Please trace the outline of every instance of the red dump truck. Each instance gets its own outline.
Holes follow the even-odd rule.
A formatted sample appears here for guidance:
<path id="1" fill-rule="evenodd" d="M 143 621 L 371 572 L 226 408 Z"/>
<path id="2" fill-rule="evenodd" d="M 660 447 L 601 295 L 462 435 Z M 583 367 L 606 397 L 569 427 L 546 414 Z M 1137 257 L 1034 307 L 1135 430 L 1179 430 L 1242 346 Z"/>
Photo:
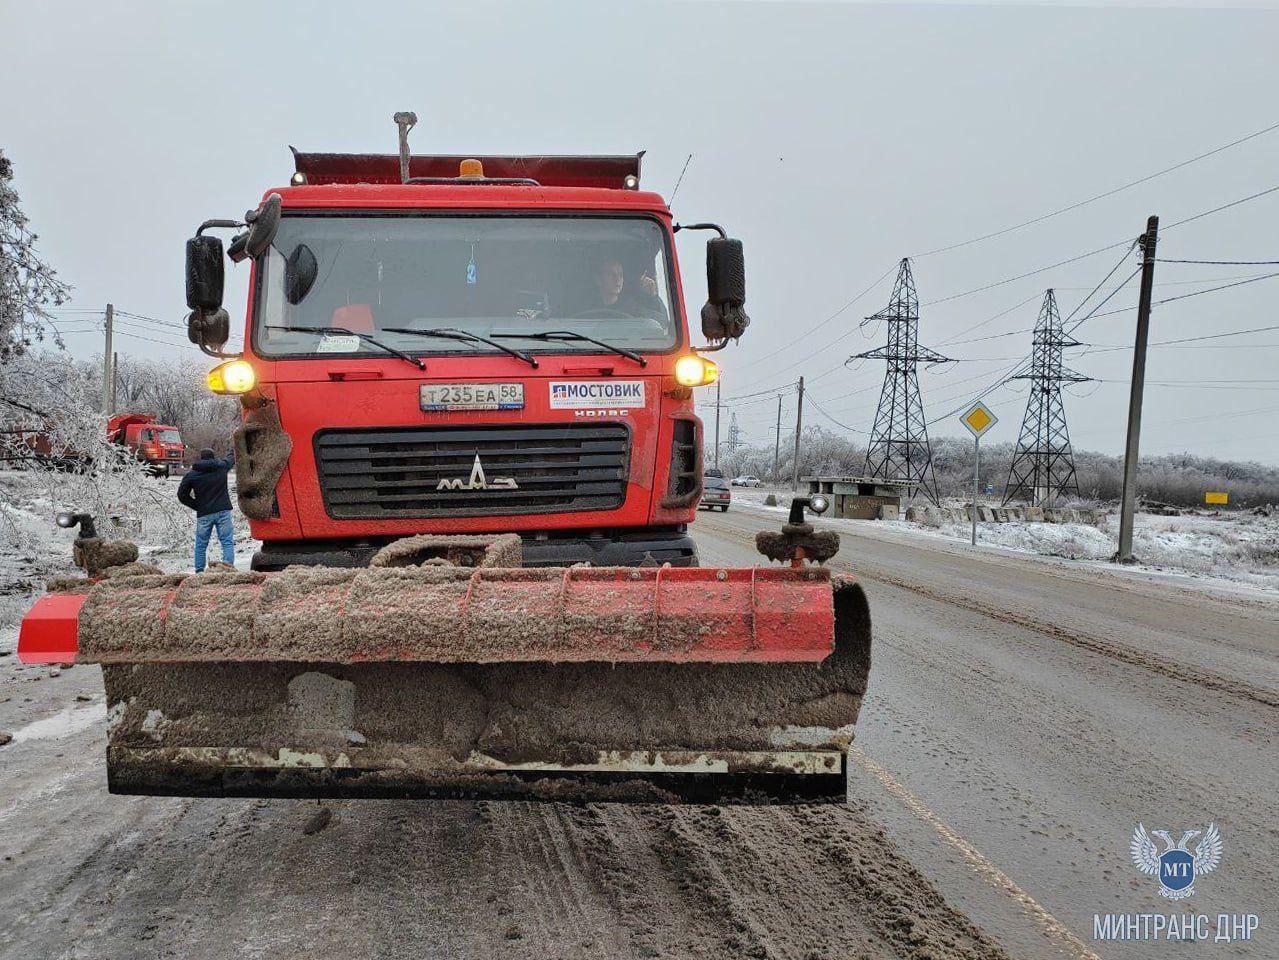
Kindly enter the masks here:
<path id="1" fill-rule="evenodd" d="M 640 189 L 640 156 L 409 156 L 405 134 L 414 117 L 400 113 L 400 155 L 295 153 L 295 171 L 242 221 L 207 220 L 187 246 L 188 335 L 204 352 L 224 360 L 209 373 L 211 390 L 240 398 L 244 421 L 236 436 L 237 497 L 260 547 L 249 571 L 97 577 L 93 537 L 78 541 L 90 581 L 66 595 L 45 597 L 26 619 L 18 648 L 24 660 L 101 662 L 113 718 L 108 741 L 108 781 L 113 792 L 224 796 L 386 796 L 633 800 L 844 801 L 848 747 L 869 675 L 870 623 L 864 593 L 851 576 L 820 565 L 838 550 L 838 537 L 804 520 L 821 499 L 793 501 L 788 523 L 758 536 L 760 566 L 701 567 L 690 530 L 703 488 L 702 426 L 692 396 L 719 373 L 706 354 L 732 344 L 746 329 L 743 245 L 713 223 L 677 224 L 661 196 Z M 700 317 L 705 346 L 693 345 L 676 258 L 675 232 L 707 229 L 707 300 Z M 226 354 L 231 319 L 222 304 L 225 257 L 252 264 L 242 354 Z M 226 249 L 210 231 L 245 228 Z"/>
<path id="2" fill-rule="evenodd" d="M 180 466 L 184 462 L 185 448 L 177 427 L 159 423 L 153 415 L 129 413 L 113 415 L 108 421 L 107 428 L 108 440 L 130 452 L 157 474 L 168 476 L 174 467 Z"/>

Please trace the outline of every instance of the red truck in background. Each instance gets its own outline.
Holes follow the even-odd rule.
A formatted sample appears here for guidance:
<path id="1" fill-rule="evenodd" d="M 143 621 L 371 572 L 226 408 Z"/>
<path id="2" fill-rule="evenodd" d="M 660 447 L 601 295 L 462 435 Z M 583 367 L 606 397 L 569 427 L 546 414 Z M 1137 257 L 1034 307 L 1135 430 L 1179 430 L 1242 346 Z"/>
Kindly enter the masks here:
<path id="1" fill-rule="evenodd" d="M 144 462 L 158 475 L 169 476 L 173 467 L 183 464 L 185 449 L 179 430 L 174 426 L 158 423 L 153 415 L 131 413 L 114 415 L 108 420 L 107 431 L 108 440 L 133 453 L 139 460 Z"/>

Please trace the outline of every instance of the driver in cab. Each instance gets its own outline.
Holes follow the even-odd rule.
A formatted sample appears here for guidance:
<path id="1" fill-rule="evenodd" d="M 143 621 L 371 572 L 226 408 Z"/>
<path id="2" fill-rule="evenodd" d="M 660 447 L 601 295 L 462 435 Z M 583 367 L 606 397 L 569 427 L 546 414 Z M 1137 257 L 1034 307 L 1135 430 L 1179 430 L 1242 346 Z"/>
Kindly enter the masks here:
<path id="1" fill-rule="evenodd" d="M 602 316 L 622 314 L 637 317 L 666 318 L 665 308 L 659 295 L 656 281 L 648 275 L 641 276 L 639 283 L 633 288 L 626 283 L 624 268 L 619 260 L 611 258 L 600 262 L 596 267 L 593 276 L 594 286 L 599 299 L 587 309 L 587 313 Z"/>

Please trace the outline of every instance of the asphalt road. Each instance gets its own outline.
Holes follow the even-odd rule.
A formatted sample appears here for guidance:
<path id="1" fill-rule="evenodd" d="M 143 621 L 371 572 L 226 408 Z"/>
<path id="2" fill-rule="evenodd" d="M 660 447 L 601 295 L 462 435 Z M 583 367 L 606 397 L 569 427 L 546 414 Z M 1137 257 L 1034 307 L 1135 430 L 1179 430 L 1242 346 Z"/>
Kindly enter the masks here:
<path id="1" fill-rule="evenodd" d="M 850 791 L 952 903 L 1014 952 L 1040 957 L 1045 949 L 1016 918 L 1047 931 L 1050 922 L 1011 891 L 1007 881 L 1102 957 L 1217 956 L 1279 957 L 1279 912 L 1274 891 L 1279 849 L 1279 599 L 1215 592 L 1189 580 L 1100 571 L 1060 560 L 973 548 L 858 523 L 832 564 L 855 571 L 869 595 L 874 635 L 871 683 L 857 732 L 862 763 Z M 1178 906 L 1160 896 L 1157 882 L 1134 869 L 1128 850 L 1136 822 L 1173 833 L 1219 825 L 1226 847 L 1221 867 L 1196 883 L 1197 897 Z M 1231 944 L 1109 944 L 1092 942 L 1094 913 L 1258 913 L 1260 940 Z M 780 514 L 734 508 L 729 514 L 702 515 L 696 527 L 703 565 L 744 561 L 754 530 L 780 521 Z"/>
<path id="2" fill-rule="evenodd" d="M 849 804 L 845 807 L 766 809 L 371 802 L 331 803 L 332 822 L 316 833 L 303 832 L 317 805 L 284 801 L 213 801 L 109 796 L 103 782 L 104 721 L 99 672 L 86 666 L 59 673 L 0 660 L 0 728 L 16 735 L 0 752 L 0 958 L 536 957 L 1002 958 L 1167 956 L 1170 946 L 1093 943 L 1094 912 L 1260 913 L 1262 925 L 1253 943 L 1186 945 L 1176 956 L 1276 957 L 1273 868 L 1279 848 L 1279 765 L 1273 748 L 1279 685 L 1279 604 L 1213 595 L 1193 587 L 899 537 L 860 524 L 835 562 L 859 573 L 869 594 L 876 633 L 871 688 L 862 716 Z M 1198 881 L 1193 907 L 1173 908 L 1128 859 L 1128 838 L 1138 820 L 1173 833 L 1217 823 L 1226 843 L 1221 868 Z M 695 530 L 705 565 L 753 563 L 752 535 L 780 517 L 737 510 L 699 517 Z"/>

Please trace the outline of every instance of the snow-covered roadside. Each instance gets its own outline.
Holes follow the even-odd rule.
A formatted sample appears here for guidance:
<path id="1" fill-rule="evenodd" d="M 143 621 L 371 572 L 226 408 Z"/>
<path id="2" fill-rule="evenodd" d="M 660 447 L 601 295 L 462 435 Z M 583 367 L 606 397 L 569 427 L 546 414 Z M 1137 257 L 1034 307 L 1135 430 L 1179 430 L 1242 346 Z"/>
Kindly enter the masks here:
<path id="1" fill-rule="evenodd" d="M 1198 579 L 1245 585 L 1279 593 L 1279 517 L 1262 517 L 1247 513 L 1225 513 L 1218 516 L 1165 516 L 1137 514 L 1134 532 L 1134 554 L 1141 562 L 1130 569 L 1146 572 L 1173 573 Z M 1081 523 L 1060 524 L 1020 521 L 979 524 L 979 546 L 1088 562 L 1100 569 L 1117 570 L 1107 562 L 1117 550 L 1118 514 L 1108 514 L 1096 525 Z M 947 523 L 935 528 L 908 521 L 873 521 L 829 519 L 822 523 L 870 532 L 878 531 L 935 538 L 951 542 L 968 542 L 971 530 L 968 523 Z M 766 506 L 767 489 L 733 490 L 736 506 L 784 514 L 790 493 L 777 493 L 778 507 Z"/>
<path id="2" fill-rule="evenodd" d="M 0 651 L 12 651 L 16 640 L 16 625 L 34 598 L 44 591 L 45 582 L 53 576 L 78 574 L 70 557 L 76 531 L 60 529 L 53 521 L 57 511 L 70 508 L 70 503 L 54 503 L 36 475 L 21 471 L 0 471 Z M 146 478 L 140 481 L 146 488 L 138 503 L 165 505 L 160 511 L 122 505 L 126 529 L 114 532 L 100 521 L 100 532 L 108 536 L 129 537 L 139 545 L 139 559 L 153 563 L 168 571 L 176 572 L 192 568 L 195 515 L 176 503 L 178 478 Z M 247 522 L 234 511 L 236 564 L 245 569 L 257 543 L 250 538 Z M 210 558 L 219 556 L 216 542 L 210 546 Z"/>

